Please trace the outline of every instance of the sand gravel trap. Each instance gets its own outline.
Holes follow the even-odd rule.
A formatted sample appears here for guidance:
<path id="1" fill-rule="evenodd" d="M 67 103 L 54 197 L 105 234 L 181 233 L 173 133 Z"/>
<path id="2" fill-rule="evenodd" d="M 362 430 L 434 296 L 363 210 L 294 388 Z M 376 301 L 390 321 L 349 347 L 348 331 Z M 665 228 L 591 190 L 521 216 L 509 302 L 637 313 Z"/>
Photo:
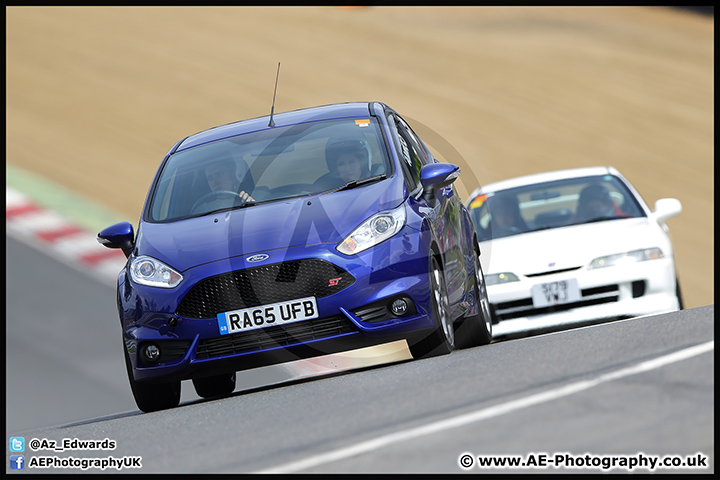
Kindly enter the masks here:
<path id="1" fill-rule="evenodd" d="M 612 164 L 631 180 L 651 205 L 662 196 L 680 198 L 685 212 L 668 222 L 675 242 L 679 274 L 687 307 L 713 304 L 714 263 L 714 19 L 668 8 L 638 7 L 461 7 L 443 8 L 409 7 L 270 7 L 6 7 L 7 44 L 7 162 L 53 180 L 136 223 L 149 185 L 163 155 L 180 138 L 212 126 L 269 114 L 277 63 L 282 62 L 275 112 L 329 103 L 360 100 L 380 100 L 396 108 L 423 134 L 440 157 L 464 165 L 460 192 L 465 196 L 478 184 L 551 169 Z"/>

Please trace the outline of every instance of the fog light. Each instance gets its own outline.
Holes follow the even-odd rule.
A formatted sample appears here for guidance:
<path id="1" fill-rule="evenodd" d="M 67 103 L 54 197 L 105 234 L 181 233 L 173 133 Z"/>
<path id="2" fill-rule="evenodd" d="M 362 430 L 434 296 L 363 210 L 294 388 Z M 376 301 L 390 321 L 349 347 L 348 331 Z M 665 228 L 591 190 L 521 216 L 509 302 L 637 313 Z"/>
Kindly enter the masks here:
<path id="1" fill-rule="evenodd" d="M 391 310 L 394 315 L 399 316 L 403 315 L 407 312 L 408 306 L 406 299 L 398 299 L 393 301 L 391 305 Z"/>
<path id="2" fill-rule="evenodd" d="M 154 344 L 150 344 L 144 347 L 144 355 L 147 360 L 153 362 L 158 360 L 160 356 L 160 349 Z"/>

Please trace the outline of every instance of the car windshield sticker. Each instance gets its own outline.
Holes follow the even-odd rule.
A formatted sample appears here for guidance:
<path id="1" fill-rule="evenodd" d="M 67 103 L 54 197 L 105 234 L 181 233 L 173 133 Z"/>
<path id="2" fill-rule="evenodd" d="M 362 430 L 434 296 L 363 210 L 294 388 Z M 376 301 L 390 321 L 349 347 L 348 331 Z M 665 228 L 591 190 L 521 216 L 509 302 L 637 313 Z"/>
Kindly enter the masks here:
<path id="1" fill-rule="evenodd" d="M 370 125 L 370 120 L 368 119 L 358 119 L 360 120 L 355 120 L 355 124 L 359 126 L 360 127 L 366 127 Z"/>
<path id="2" fill-rule="evenodd" d="M 487 194 L 483 194 L 478 196 L 472 201 L 470 205 L 470 209 L 480 208 L 479 207 L 485 202 L 487 198 Z"/>

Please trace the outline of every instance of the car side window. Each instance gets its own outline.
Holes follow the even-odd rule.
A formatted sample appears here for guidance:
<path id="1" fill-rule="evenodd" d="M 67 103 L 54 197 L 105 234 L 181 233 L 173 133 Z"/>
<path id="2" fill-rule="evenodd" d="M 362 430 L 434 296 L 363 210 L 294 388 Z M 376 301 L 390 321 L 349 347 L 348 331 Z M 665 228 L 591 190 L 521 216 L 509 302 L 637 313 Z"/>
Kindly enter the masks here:
<path id="1" fill-rule="evenodd" d="M 398 145 L 397 145 L 403 165 L 403 169 L 408 186 L 410 191 L 413 192 L 420 187 L 420 170 L 424 164 L 423 159 L 427 157 L 426 151 L 420 148 L 414 137 L 410 132 L 404 121 L 398 117 L 394 116 L 391 119 L 396 135 Z"/>
<path id="2" fill-rule="evenodd" d="M 417 155 L 423 165 L 427 164 L 436 163 L 436 161 L 419 138 L 412 129 L 402 118 L 398 117 L 399 126 L 399 130 L 406 134 L 407 137 L 413 150 Z"/>

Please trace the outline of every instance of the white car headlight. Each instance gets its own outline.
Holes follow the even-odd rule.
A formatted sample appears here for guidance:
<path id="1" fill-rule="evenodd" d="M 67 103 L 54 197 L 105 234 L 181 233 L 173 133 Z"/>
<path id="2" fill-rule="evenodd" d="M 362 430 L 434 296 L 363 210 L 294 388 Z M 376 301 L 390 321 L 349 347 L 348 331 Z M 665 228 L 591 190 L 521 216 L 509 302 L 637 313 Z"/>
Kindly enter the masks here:
<path id="1" fill-rule="evenodd" d="M 183 276 L 175 270 L 162 262 L 149 256 L 141 256 L 132 260 L 130 264 L 130 275 L 132 280 L 136 283 L 143 285 L 164 288 L 172 288 L 176 286 L 183 280 Z"/>
<path id="2" fill-rule="evenodd" d="M 366 220 L 349 234 L 336 248 L 340 252 L 347 255 L 353 255 L 365 250 L 386 240 L 400 231 L 404 225 L 406 220 L 405 205 L 401 204 L 400 206 L 393 210 L 376 214 Z"/>
<path id="3" fill-rule="evenodd" d="M 648 260 L 664 258 L 664 255 L 661 249 L 657 247 L 637 250 L 628 252 L 599 257 L 593 260 L 588 267 L 590 269 L 607 267 L 612 266 L 619 266 L 626 265 Z"/>
<path id="4" fill-rule="evenodd" d="M 495 274 L 490 274 L 485 276 L 486 285 L 491 286 L 489 285 L 501 284 L 519 281 L 519 278 L 515 274 L 508 272 L 501 273 Z"/>

